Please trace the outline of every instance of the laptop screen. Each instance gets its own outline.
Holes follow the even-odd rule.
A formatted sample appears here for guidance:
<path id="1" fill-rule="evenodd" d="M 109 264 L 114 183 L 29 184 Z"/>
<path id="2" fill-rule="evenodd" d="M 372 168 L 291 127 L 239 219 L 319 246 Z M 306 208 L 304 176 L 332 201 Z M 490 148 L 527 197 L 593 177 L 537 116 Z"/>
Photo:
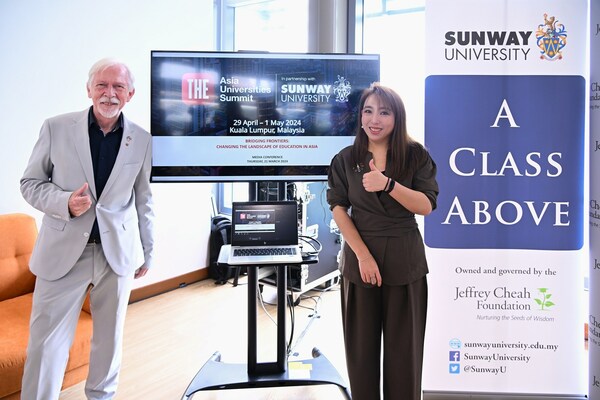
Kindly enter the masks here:
<path id="1" fill-rule="evenodd" d="M 232 246 L 259 246 L 294 245 L 298 244 L 298 209 L 296 201 L 278 201 L 272 202 L 260 201 L 258 202 L 234 202 L 232 206 L 232 235 L 231 242 Z"/>

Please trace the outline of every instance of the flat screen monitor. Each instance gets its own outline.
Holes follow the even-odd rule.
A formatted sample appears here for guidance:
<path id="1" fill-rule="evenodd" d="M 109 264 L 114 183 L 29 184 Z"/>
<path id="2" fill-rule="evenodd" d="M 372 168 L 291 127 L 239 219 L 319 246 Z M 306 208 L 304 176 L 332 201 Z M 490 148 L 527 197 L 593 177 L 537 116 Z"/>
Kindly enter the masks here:
<path id="1" fill-rule="evenodd" d="M 380 62 L 379 55 L 350 54 L 300 54 L 284 53 L 151 51 L 151 133 L 153 137 L 152 182 L 296 181 L 326 181 L 328 165 L 336 153 L 353 142 L 356 125 L 358 104 L 361 92 L 372 83 L 379 80 Z"/>

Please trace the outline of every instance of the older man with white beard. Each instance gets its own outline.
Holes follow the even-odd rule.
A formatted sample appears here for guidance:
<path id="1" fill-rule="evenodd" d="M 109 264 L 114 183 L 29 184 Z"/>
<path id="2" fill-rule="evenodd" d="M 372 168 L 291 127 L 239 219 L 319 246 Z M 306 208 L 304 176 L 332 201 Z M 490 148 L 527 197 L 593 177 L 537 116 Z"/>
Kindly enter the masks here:
<path id="1" fill-rule="evenodd" d="M 88 97 L 92 100 L 92 106 L 85 110 L 56 116 L 45 121 L 21 181 L 21 191 L 26 201 L 44 214 L 37 241 L 30 262 L 30 267 L 36 278 L 30 326 L 30 334 L 21 395 L 22 400 L 58 400 L 70 348 L 83 301 L 89 291 L 93 322 L 93 332 L 89 372 L 85 387 L 87 399 L 112 399 L 116 392 L 121 362 L 123 326 L 133 279 L 144 276 L 153 263 L 153 205 L 149 180 L 151 167 L 151 137 L 149 133 L 124 117 L 121 111 L 135 93 L 133 76 L 126 65 L 114 59 L 102 59 L 91 67 L 87 84 Z"/>

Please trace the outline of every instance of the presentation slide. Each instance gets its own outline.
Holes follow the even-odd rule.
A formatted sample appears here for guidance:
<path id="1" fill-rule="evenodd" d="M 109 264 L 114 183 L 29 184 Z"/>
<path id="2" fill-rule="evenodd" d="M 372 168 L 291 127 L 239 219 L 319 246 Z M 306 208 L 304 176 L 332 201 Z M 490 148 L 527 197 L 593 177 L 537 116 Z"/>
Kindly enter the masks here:
<path id="1" fill-rule="evenodd" d="M 151 132 L 153 136 L 153 181 L 324 180 L 331 158 L 344 147 L 352 144 L 356 126 L 358 101 L 363 90 L 379 79 L 379 55 L 250 53 L 244 52 L 222 52 L 214 53 L 153 51 L 151 62 Z"/>

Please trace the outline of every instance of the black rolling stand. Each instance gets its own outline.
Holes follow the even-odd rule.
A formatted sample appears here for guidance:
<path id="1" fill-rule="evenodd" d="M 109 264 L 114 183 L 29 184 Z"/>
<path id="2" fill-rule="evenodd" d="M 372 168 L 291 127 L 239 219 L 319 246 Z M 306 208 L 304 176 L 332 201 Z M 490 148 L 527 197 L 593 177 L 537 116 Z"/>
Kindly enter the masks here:
<path id="1" fill-rule="evenodd" d="M 285 319 L 287 295 L 286 285 L 287 275 L 287 265 L 276 265 L 278 270 L 277 279 L 277 358 L 276 362 L 257 362 L 257 306 L 258 266 L 248 267 L 248 360 L 247 364 L 229 364 L 221 362 L 221 356 L 219 352 L 214 353 L 195 376 L 184 393 L 182 400 L 190 399 L 197 391 L 212 390 L 313 385 L 328 384 L 334 384 L 338 386 L 347 399 L 351 399 L 350 393 L 345 383 L 337 371 L 330 362 L 318 349 L 314 348 L 312 352 L 313 359 L 294 361 L 288 366 L 285 338 L 286 332 Z M 229 251 L 229 246 L 223 246 L 219 259 L 222 260 L 221 255 Z M 318 261 L 316 256 L 312 259 L 302 260 L 304 264 Z M 296 377 L 294 373 L 295 369 L 302 370 L 302 377 Z"/>

